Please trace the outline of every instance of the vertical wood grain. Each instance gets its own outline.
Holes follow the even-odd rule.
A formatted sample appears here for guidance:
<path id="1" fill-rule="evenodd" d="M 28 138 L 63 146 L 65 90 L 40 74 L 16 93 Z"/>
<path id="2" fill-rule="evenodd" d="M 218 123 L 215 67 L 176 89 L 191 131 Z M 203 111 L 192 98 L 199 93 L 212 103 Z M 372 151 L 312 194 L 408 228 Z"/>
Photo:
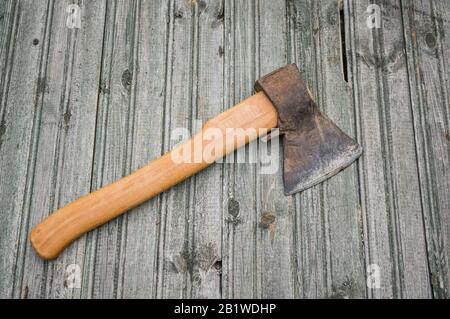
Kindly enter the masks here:
<path id="1" fill-rule="evenodd" d="M 135 86 L 137 38 L 136 28 L 138 9 L 138 0 L 134 1 L 108 1 L 107 13 L 100 84 L 100 90 L 97 120 L 92 190 L 97 189 L 131 172 L 131 152 L 133 140 L 133 130 L 135 106 L 134 91 Z M 118 296 L 119 273 L 124 259 L 123 246 L 127 219 L 123 216 L 95 230 L 88 235 L 89 248 L 90 252 L 85 264 L 90 278 L 85 292 L 88 297 L 114 298 Z"/>
<path id="2" fill-rule="evenodd" d="M 132 171 L 141 167 L 162 154 L 165 134 L 163 128 L 164 113 L 167 106 L 166 80 L 167 73 L 171 72 L 170 64 L 167 60 L 167 50 L 170 15 L 169 17 L 170 3 L 161 4 L 151 0 L 142 0 L 137 2 L 137 10 L 135 28 L 135 35 L 136 47 L 134 61 L 133 78 L 131 87 L 134 106 L 133 116 L 130 120 L 129 134 L 131 139 L 129 146 L 129 156 Z M 159 199 L 154 199 L 140 206 L 125 216 L 126 222 L 125 237 L 122 244 L 123 256 L 123 262 L 119 268 L 118 295 L 123 298 L 152 298 L 156 297 L 157 281 L 157 254 L 160 235 L 161 206 Z"/>
<path id="3" fill-rule="evenodd" d="M 403 36 L 401 13 L 398 1 L 392 4 L 378 3 L 382 9 L 383 17 L 381 29 L 369 29 L 366 24 L 368 1 L 352 2 L 354 31 L 353 50 L 355 81 L 355 100 L 360 116 L 361 139 L 366 152 L 360 167 L 361 181 L 364 185 L 364 211 L 365 217 L 368 264 L 377 264 L 381 270 L 381 289 L 372 289 L 371 296 L 376 298 L 397 297 L 414 298 L 431 296 L 422 210 L 415 143 L 408 83 L 407 60 L 405 56 L 405 44 Z"/>
<path id="4" fill-rule="evenodd" d="M 416 144 L 421 195 L 428 251 L 428 262 L 434 298 L 450 298 L 450 263 L 449 259 L 450 245 L 450 167 L 449 156 L 450 152 L 449 131 L 450 116 L 449 107 L 449 58 L 450 42 L 449 38 L 450 30 L 450 4 L 446 1 L 414 1 L 408 2 L 402 1 L 402 17 L 404 22 L 406 49 L 411 100 L 411 106 Z"/>
<path id="5" fill-rule="evenodd" d="M 356 166 L 352 166 L 323 184 L 296 196 L 296 208 L 295 229 L 298 272 L 297 277 L 298 292 L 301 297 L 358 298 L 366 296 L 363 243 L 361 231 L 361 217 Z M 346 14 L 344 2 L 336 1 L 317 2 L 295 1 L 290 4 L 290 54 L 300 67 L 311 88 L 321 109 L 350 136 L 355 137 L 355 118 L 352 98 L 351 85 L 345 82 L 343 56 L 347 57 L 346 34 L 340 34 L 347 27 L 346 20 L 341 21 L 339 9 Z"/>
<path id="6" fill-rule="evenodd" d="M 328 255 L 329 285 L 328 297 L 345 298 L 363 298 L 366 293 L 363 245 L 363 239 L 361 235 L 361 216 L 358 178 L 356 165 L 353 165 L 336 176 L 326 181 L 323 185 L 323 202 L 324 224 L 326 229 L 325 250 L 329 250 Z M 313 10 L 317 11 L 317 34 L 314 38 L 316 46 L 317 80 L 317 94 L 318 102 L 323 111 L 346 133 L 355 138 L 355 117 L 351 85 L 346 82 L 344 58 L 347 59 L 347 44 L 346 19 L 341 18 L 341 14 L 346 15 L 347 1 L 326 1 L 313 6 Z"/>
<path id="7" fill-rule="evenodd" d="M 0 233 L 0 296 L 7 298 L 14 297 L 13 287 L 20 281 L 15 272 L 23 266 L 21 258 L 24 248 L 24 240 L 27 236 L 26 232 L 28 216 L 28 207 L 31 194 L 31 185 L 30 181 L 33 174 L 36 155 L 36 140 L 40 122 L 42 87 L 39 83 L 39 79 L 42 75 L 46 59 L 45 52 L 45 45 L 48 34 L 48 1 L 23 1 L 15 4 L 9 3 L 6 19 L 11 35 L 8 40 L 2 40 L 6 47 L 2 51 L 2 59 L 3 63 L 0 112 L 0 193 L 1 212 Z M 35 39 L 39 40 L 39 45 L 35 45 Z"/>
<path id="8" fill-rule="evenodd" d="M 67 11 L 70 1 L 52 2 L 49 8 L 49 35 L 45 44 L 47 52 L 43 72 L 38 79 L 42 96 L 40 101 L 41 115 L 36 144 L 36 156 L 33 175 L 30 179 L 32 190 L 29 206 L 30 217 L 23 240 L 26 250 L 23 257 L 23 270 L 17 276 L 23 275 L 23 284 L 15 289 L 23 297 L 35 298 L 44 296 L 50 298 L 61 298 L 80 297 L 81 289 L 69 289 L 66 272 L 68 265 L 78 265 L 82 271 L 84 260 L 85 238 L 81 239 L 67 249 L 59 259 L 50 263 L 46 263 L 39 259 L 29 244 L 28 235 L 32 228 L 49 214 L 60 207 L 89 192 L 91 180 L 99 78 L 103 36 L 94 31 L 103 29 L 104 23 L 105 1 L 93 2 L 80 7 L 82 22 L 80 30 L 67 28 Z"/>
<path id="9" fill-rule="evenodd" d="M 450 207 L 449 116 L 450 10 L 448 1 L 290 0 L 180 0 L 22 1 L 0 0 L 0 298 L 267 298 L 448 298 L 450 289 Z M 54 262 L 45 262 L 37 258 L 28 241 L 29 230 L 53 210 L 146 164 L 180 142 L 174 129 L 187 128 L 192 135 L 207 120 L 252 94 L 255 79 L 281 66 L 295 61 L 323 111 L 348 134 L 363 143 L 364 156 L 353 166 L 324 183 L 291 198 L 283 195 L 281 156 L 277 174 L 262 175 L 260 164 L 216 164 L 154 199 L 79 239 Z M 368 5 L 374 3 L 382 8 L 382 29 L 369 29 L 366 24 Z M 366 267 L 372 263 L 381 266 L 381 289 L 366 288 Z M 81 29 L 66 28 L 67 5 L 78 4 L 82 10 Z M 69 289 L 66 270 L 71 263 L 81 266 L 82 289 Z M 343 56 L 348 61 L 348 84 L 343 79 Z M 339 7 L 345 16 L 342 26 Z"/>
<path id="10" fill-rule="evenodd" d="M 222 184 L 223 165 L 217 164 L 210 167 L 195 177 L 193 192 L 193 200 L 192 204 L 194 211 L 193 217 L 192 252 L 195 257 L 194 276 L 192 284 L 192 298 L 220 298 L 222 294 L 222 288 L 220 264 L 222 260 Z M 223 1 L 197 1 L 197 38 L 194 42 L 198 49 L 196 59 L 193 66 L 196 73 L 196 82 L 193 87 L 193 117 L 203 123 L 212 118 L 223 111 L 223 58 L 220 53 L 220 47 L 223 47 L 223 22 L 224 14 Z"/>

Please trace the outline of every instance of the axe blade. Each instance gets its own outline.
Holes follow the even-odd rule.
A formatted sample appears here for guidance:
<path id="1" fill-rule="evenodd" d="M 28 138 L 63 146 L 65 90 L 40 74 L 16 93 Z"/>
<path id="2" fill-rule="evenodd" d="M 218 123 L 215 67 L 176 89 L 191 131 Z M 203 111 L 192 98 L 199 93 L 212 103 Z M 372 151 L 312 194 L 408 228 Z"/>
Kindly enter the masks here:
<path id="1" fill-rule="evenodd" d="M 283 138 L 284 172 L 283 171 L 285 195 L 291 195 L 309 188 L 333 176 L 354 162 L 362 153 L 362 147 L 353 139 L 348 136 L 325 115 L 319 109 L 305 83 L 301 78 L 299 70 L 295 64 L 290 64 L 260 79 L 255 86 L 256 91 L 263 91 L 274 105 L 278 112 L 278 125 Z"/>
<path id="2" fill-rule="evenodd" d="M 287 196 L 307 189 L 335 175 L 345 168 L 352 164 L 362 154 L 362 150 L 361 146 L 343 132 L 330 120 L 320 111 L 315 117 L 313 121 L 304 125 L 302 130 L 288 134 L 285 134 L 283 143 L 284 167 L 283 178 L 284 176 L 284 191 Z"/>

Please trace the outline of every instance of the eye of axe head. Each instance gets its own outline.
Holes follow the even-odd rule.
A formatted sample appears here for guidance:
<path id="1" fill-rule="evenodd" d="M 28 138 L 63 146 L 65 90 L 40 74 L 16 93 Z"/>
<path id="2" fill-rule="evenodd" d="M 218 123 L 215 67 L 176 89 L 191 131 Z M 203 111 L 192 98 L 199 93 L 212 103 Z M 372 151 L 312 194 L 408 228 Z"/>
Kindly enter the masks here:
<path id="1" fill-rule="evenodd" d="M 284 168 L 284 191 L 287 196 L 307 189 L 331 177 L 348 166 L 362 154 L 362 147 L 340 129 L 325 115 L 320 111 L 300 74 L 296 64 L 291 64 L 269 74 L 257 81 L 255 87 L 256 91 L 263 91 L 274 105 L 278 112 L 278 125 L 280 132 L 283 136 Z"/>

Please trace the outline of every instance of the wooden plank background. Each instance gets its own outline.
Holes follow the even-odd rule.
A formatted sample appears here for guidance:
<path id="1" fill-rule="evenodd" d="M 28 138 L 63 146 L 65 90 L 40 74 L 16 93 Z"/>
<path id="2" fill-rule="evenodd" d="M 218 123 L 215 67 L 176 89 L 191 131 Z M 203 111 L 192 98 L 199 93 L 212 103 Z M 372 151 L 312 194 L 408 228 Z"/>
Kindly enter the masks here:
<path id="1" fill-rule="evenodd" d="M 0 0 L 0 298 L 439 298 L 450 298 L 450 95 L 450 3 L 446 0 L 162 0 Z M 165 152 L 179 142 L 173 132 L 182 126 L 194 133 L 203 122 L 252 94 L 255 79 L 285 64 L 296 62 L 322 108 L 340 127 L 364 146 L 364 155 L 356 164 L 324 183 L 293 197 L 283 197 L 281 169 L 275 174 L 262 174 L 262 164 L 217 164 L 154 199 L 79 239 L 54 262 L 44 262 L 35 256 L 28 239 L 31 228 L 56 209 L 78 197 L 122 177 Z M 381 28 L 368 28 L 367 21 L 372 3 L 381 7 Z M 70 4 L 81 8 L 81 28 L 67 28 Z M 379 267 L 380 288 L 367 286 L 375 264 Z M 79 270 L 80 286 L 73 288 L 70 281 L 72 269 Z"/>

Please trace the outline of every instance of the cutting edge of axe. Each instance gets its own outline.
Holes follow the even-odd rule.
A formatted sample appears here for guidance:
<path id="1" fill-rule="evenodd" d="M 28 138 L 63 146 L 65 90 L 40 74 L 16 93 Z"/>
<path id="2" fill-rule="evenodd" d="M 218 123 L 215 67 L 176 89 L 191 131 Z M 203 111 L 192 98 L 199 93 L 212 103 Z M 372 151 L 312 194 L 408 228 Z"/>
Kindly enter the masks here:
<path id="1" fill-rule="evenodd" d="M 255 86 L 256 94 L 243 101 L 206 123 L 200 132 L 188 141 L 128 176 L 80 198 L 53 213 L 31 231 L 30 240 L 38 256 L 46 260 L 54 259 L 72 242 L 85 233 L 111 220 L 190 177 L 219 159 L 256 139 L 266 132 L 278 127 L 283 138 L 283 153 L 284 163 L 283 174 L 285 195 L 290 195 L 304 190 L 315 185 L 336 174 L 357 159 L 362 153 L 362 147 L 340 129 L 319 110 L 296 65 L 290 64 L 275 71 L 258 80 Z M 196 152 L 194 145 L 209 147 L 214 143 L 214 139 L 205 139 L 203 132 L 209 129 L 219 130 L 225 137 L 225 143 L 219 143 L 210 158 L 191 162 L 173 162 L 174 153 L 184 149 Z M 256 134 L 251 135 L 245 134 L 250 129 L 255 129 Z M 233 134 L 232 138 L 226 138 L 228 134 Z"/>

